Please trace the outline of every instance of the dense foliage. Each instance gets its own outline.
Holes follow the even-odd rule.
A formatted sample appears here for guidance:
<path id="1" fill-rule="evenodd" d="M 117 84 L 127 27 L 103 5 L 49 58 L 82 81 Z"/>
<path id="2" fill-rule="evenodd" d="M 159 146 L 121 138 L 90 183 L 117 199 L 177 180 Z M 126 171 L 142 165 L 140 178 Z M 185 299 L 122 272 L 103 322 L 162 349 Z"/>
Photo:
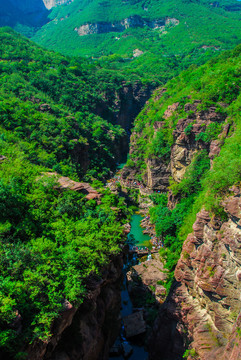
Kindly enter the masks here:
<path id="1" fill-rule="evenodd" d="M 87 61 L 67 58 L 52 52 L 45 51 L 31 42 L 21 37 L 9 29 L 1 28 L 0 33 L 0 81 L 1 85 L 0 96 L 1 101 L 0 106 L 1 123 L 4 128 L 13 132 L 16 137 L 21 140 L 25 151 L 32 162 L 50 167 L 65 175 L 82 176 L 87 172 L 87 176 L 102 177 L 108 175 L 110 169 L 114 169 L 116 164 L 116 151 L 125 131 L 115 124 L 113 104 L 124 79 L 123 75 L 112 71 L 107 71 L 89 64 Z M 96 115 L 99 109 L 103 109 L 102 113 L 105 118 Z"/>
<path id="2" fill-rule="evenodd" d="M 123 133 L 121 128 L 94 114 L 93 111 L 110 79 L 104 82 L 101 74 L 87 63 L 68 59 L 54 53 L 45 51 L 8 29 L 0 29 L 0 84 L 0 217 L 0 357 L 2 348 L 20 360 L 26 357 L 20 351 L 23 345 L 33 342 L 37 338 L 44 340 L 50 337 L 53 321 L 64 308 L 67 300 L 75 307 L 83 301 L 85 294 L 85 286 L 89 275 L 101 276 L 100 272 L 104 265 L 108 263 L 111 256 L 119 252 L 123 236 L 123 223 L 127 213 L 123 199 L 119 199 L 104 188 L 100 182 L 95 181 L 102 195 L 101 200 L 86 200 L 86 195 L 69 190 L 61 191 L 57 182 L 58 176 L 48 176 L 48 171 L 53 170 L 77 180 L 83 175 L 89 178 L 106 176 L 115 165 L 113 146 L 117 144 Z M 83 170 L 83 158 L 88 151 L 88 166 Z M 113 88 L 118 87 L 118 82 L 112 81 Z"/>
<path id="3" fill-rule="evenodd" d="M 0 267 L 1 271 L 0 308 L 0 347 L 18 358 L 25 357 L 18 351 L 24 343 L 29 343 L 38 338 L 45 340 L 50 336 L 53 321 L 65 307 L 66 300 L 75 306 L 83 302 L 87 277 L 94 273 L 97 277 L 112 254 L 118 253 L 123 231 L 121 218 L 126 215 L 125 203 L 103 188 L 99 190 L 102 194 L 101 203 L 94 200 L 86 201 L 85 195 L 68 190 L 60 192 L 56 177 L 47 176 L 46 172 L 53 171 L 76 180 L 105 179 L 116 166 L 116 152 L 125 132 L 114 122 L 116 96 L 124 81 L 140 80 L 133 72 L 148 80 L 157 80 L 162 83 L 193 63 L 200 64 L 220 50 L 232 47 L 241 37 L 239 22 L 240 3 L 222 0 L 216 8 L 207 1 L 156 1 L 81 1 L 75 0 L 69 5 L 53 9 L 50 22 L 34 36 L 37 41 L 68 54 L 103 56 L 98 62 L 68 57 L 44 50 L 18 35 L 10 29 L 0 29 L 0 212 Z M 178 258 L 182 244 L 202 206 L 222 217 L 219 207 L 220 198 L 226 194 L 230 186 L 241 181 L 241 153 L 240 88 L 241 48 L 237 47 L 200 67 L 193 66 L 168 83 L 165 92 L 158 90 L 135 122 L 135 136 L 136 146 L 127 163 L 140 171 L 136 179 L 141 180 L 146 172 L 146 159 L 158 159 L 164 166 L 168 164 L 173 143 L 173 131 L 180 117 L 192 116 L 185 111 L 185 103 L 200 100 L 199 110 L 204 111 L 215 104 L 216 111 L 224 114 L 230 126 L 230 137 L 220 137 L 222 146 L 220 156 L 215 159 L 211 170 L 207 151 L 197 152 L 180 183 L 170 181 L 170 189 L 179 202 L 172 211 L 167 206 L 167 198 L 164 194 L 153 196 L 156 205 L 151 211 L 151 220 L 156 223 L 157 235 L 161 237 L 165 247 L 161 252 L 171 275 Z M 180 22 L 174 26 L 167 26 L 161 31 L 149 28 L 129 28 L 123 32 L 79 37 L 73 29 L 87 22 L 122 20 L 131 15 L 138 15 L 148 20 L 175 18 Z M 223 131 L 223 122 L 209 124 L 194 140 L 208 145 Z M 168 106 L 176 102 L 180 104 L 169 119 L 162 116 Z M 138 48 L 145 53 L 134 60 L 132 51 Z M 185 128 L 186 136 L 191 134 L 194 121 Z M 154 130 L 154 123 L 162 121 L 162 127 Z M 117 208 L 122 209 L 122 216 L 116 217 Z M 21 321 L 22 331 L 19 331 L 17 319 Z M 102 116 L 97 115 L 100 107 Z"/>
<path id="4" fill-rule="evenodd" d="M 1 271 L 0 308 L 0 347 L 16 354 L 23 341 L 28 343 L 37 338 L 45 340 L 51 335 L 51 326 L 53 321 L 64 308 L 64 303 L 66 299 L 74 306 L 79 305 L 83 300 L 85 293 L 85 280 L 91 273 L 98 274 L 100 270 L 108 261 L 111 254 L 119 253 L 119 244 L 123 236 L 123 229 L 121 223 L 116 221 L 116 206 L 126 211 L 122 199 L 118 199 L 103 188 L 100 205 L 95 200 L 85 201 L 85 195 L 68 190 L 64 191 L 58 191 L 57 179 L 44 175 L 44 169 L 29 162 L 21 149 L 21 145 L 12 146 L 8 143 L 7 134 L 0 142 L 0 151 L 8 157 L 0 164 L 0 210 L 1 214 L 0 229 L 0 267 Z M 22 330 L 20 334 L 14 322 L 20 313 Z"/>
<path id="5" fill-rule="evenodd" d="M 241 5 L 235 0 L 228 1 L 224 0 L 218 2 L 185 0 L 146 0 L 132 1 L 110 0 L 105 1 L 97 0 L 75 0 L 69 4 L 53 8 L 49 16 L 51 21 L 40 29 L 33 38 L 37 42 L 47 47 L 66 54 L 86 56 L 97 58 L 102 57 L 101 61 L 105 66 L 118 69 L 123 68 L 130 73 L 134 72 L 148 79 L 158 80 L 163 83 L 193 63 L 199 64 L 203 63 L 220 51 L 231 48 L 238 44 L 241 38 L 240 23 L 240 17 Z M 155 28 L 155 25 L 129 27 L 122 32 L 118 31 L 112 32 L 79 36 L 77 30 L 82 24 L 111 24 L 134 16 L 138 16 L 149 24 L 157 20 L 167 21 L 162 28 Z M 133 57 L 136 48 L 144 53 L 138 57 Z"/>
<path id="6" fill-rule="evenodd" d="M 156 205 L 151 211 L 151 219 L 156 225 L 157 235 L 161 237 L 165 246 L 161 251 L 161 255 L 165 258 L 167 268 L 172 272 L 178 259 L 182 245 L 188 233 L 192 232 L 192 227 L 197 213 L 203 206 L 220 217 L 224 216 L 220 206 L 220 200 L 228 193 L 231 186 L 241 182 L 241 148 L 240 144 L 241 122 L 240 114 L 241 106 L 241 95 L 240 91 L 241 85 L 240 75 L 241 63 L 241 45 L 230 51 L 226 52 L 198 68 L 194 66 L 166 84 L 166 91 L 157 90 L 144 110 L 140 113 L 135 122 L 135 135 L 133 139 L 133 151 L 127 164 L 137 170 L 137 180 L 146 175 L 146 160 L 155 158 L 165 166 L 170 162 L 170 150 L 174 142 L 174 131 L 179 119 L 188 118 L 192 120 L 184 131 L 185 135 L 191 137 L 196 118 L 192 111 L 185 111 L 185 104 L 192 103 L 198 100 L 197 112 L 204 114 L 211 107 L 215 107 L 216 113 L 220 114 L 219 120 L 203 127 L 204 130 L 194 137 L 192 141 L 205 145 L 206 149 L 197 151 L 180 182 L 170 179 L 170 189 L 178 204 L 171 211 L 167 206 L 167 200 L 163 194 L 156 194 L 152 196 Z M 212 169 L 209 171 L 210 163 L 208 152 L 210 141 L 218 139 L 221 148 L 220 155 L 214 159 Z M 174 104 L 179 104 L 170 117 L 163 116 L 168 106 Z M 228 138 L 221 134 L 225 125 L 230 127 Z M 154 124 L 161 121 L 162 127 L 156 130 Z M 221 119 L 227 119 L 223 123 Z"/>

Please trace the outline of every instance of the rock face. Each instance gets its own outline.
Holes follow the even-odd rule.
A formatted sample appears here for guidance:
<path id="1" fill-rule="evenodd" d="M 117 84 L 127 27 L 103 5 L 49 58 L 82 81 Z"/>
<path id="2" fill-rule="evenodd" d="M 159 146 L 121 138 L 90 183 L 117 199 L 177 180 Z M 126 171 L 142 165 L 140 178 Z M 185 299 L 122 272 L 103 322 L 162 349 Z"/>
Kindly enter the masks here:
<path id="1" fill-rule="evenodd" d="M 79 36 L 83 36 L 91 34 L 101 34 L 111 32 L 122 32 L 129 28 L 144 27 L 148 27 L 152 29 L 156 29 L 165 30 L 165 26 L 175 26 L 179 24 L 178 20 L 173 18 L 159 19 L 151 21 L 144 19 L 138 15 L 134 15 L 120 21 L 110 22 L 101 22 L 89 24 L 85 24 L 79 27 L 75 28 Z"/>
<path id="2" fill-rule="evenodd" d="M 45 359 L 52 360 L 87 360 L 108 359 L 109 349 L 114 342 L 118 334 L 120 326 L 120 322 L 119 313 L 121 304 L 120 289 L 122 277 L 122 270 L 123 264 L 122 255 L 112 259 L 111 263 L 105 268 L 104 268 L 100 277 L 93 276 L 88 279 L 87 284 L 87 293 L 84 302 L 77 308 L 72 307 L 72 305 L 67 303 L 66 309 L 60 318 L 56 320 L 53 326 L 53 337 L 48 341 L 44 342 L 38 341 L 31 345 L 28 349 L 28 360 L 41 360 Z"/>
<path id="3" fill-rule="evenodd" d="M 72 2 L 74 0 L 42 0 L 47 9 L 50 9 L 59 5 L 66 4 L 68 4 Z"/>
<path id="4" fill-rule="evenodd" d="M 129 145 L 130 131 L 133 125 L 133 122 L 135 118 L 142 109 L 147 101 L 150 97 L 155 86 L 143 86 L 140 82 L 136 82 L 130 85 L 123 82 L 122 86 L 115 94 L 109 93 L 104 94 L 103 99 L 99 104 L 94 111 L 96 114 L 112 122 L 112 123 L 120 125 L 126 132 L 126 136 L 123 137 L 119 144 L 116 144 L 117 161 L 122 162 L 126 161 L 126 157 L 129 150 Z M 110 112 L 109 108 L 113 108 L 112 112 Z"/>
<path id="5" fill-rule="evenodd" d="M 187 168 L 197 153 L 203 150 L 207 151 L 212 164 L 214 157 L 219 155 L 220 149 L 220 140 L 215 140 L 210 143 L 202 140 L 202 136 L 209 125 L 215 123 L 220 123 L 225 121 L 225 115 L 216 111 L 217 109 L 213 106 L 205 110 L 199 110 L 200 101 L 196 100 L 192 103 L 188 103 L 183 107 L 188 117 L 179 119 L 173 133 L 173 138 L 174 142 L 171 148 L 169 159 L 165 159 L 162 157 L 158 157 L 152 154 L 145 161 L 146 170 L 142 175 L 142 184 L 149 190 L 164 192 L 168 192 L 169 182 L 170 176 L 176 182 L 180 182 L 185 174 Z M 124 182 L 134 182 L 137 176 L 140 175 L 140 168 L 134 163 L 132 167 L 125 167 L 122 172 L 122 178 Z M 142 132 L 133 132 L 131 137 L 130 154 L 134 153 L 136 157 L 135 161 L 138 160 L 138 141 L 143 136 Z M 174 103 L 168 107 L 164 113 L 163 118 L 167 120 L 175 114 L 178 118 L 179 103 Z M 165 125 L 165 121 L 155 121 L 152 126 L 152 137 L 155 138 L 157 132 Z M 227 137 L 230 125 L 226 124 L 223 128 L 223 132 L 219 136 Z M 166 91 L 162 88 L 160 96 Z M 175 202 L 174 197 L 171 201 Z M 150 140 L 146 139 L 147 143 Z"/>
<path id="6" fill-rule="evenodd" d="M 58 174 L 55 172 L 48 172 L 50 173 L 45 173 L 45 175 L 57 177 L 56 178 L 58 184 L 57 188 L 61 190 L 65 190 L 67 189 L 79 192 L 86 194 L 86 199 L 88 200 L 95 199 L 99 200 L 101 198 L 101 194 L 100 194 L 93 188 L 87 183 L 82 183 L 74 181 L 67 177 L 63 177 L 63 176 L 58 177 Z"/>
<path id="7" fill-rule="evenodd" d="M 175 346 L 179 347 L 174 336 L 167 344 L 161 342 L 159 336 L 163 339 L 171 330 L 168 321 L 175 327 L 176 334 L 186 336 L 192 350 L 193 357 L 202 360 L 228 359 L 237 360 L 241 358 L 240 315 L 239 316 L 241 301 L 240 297 L 241 287 L 241 230 L 240 226 L 241 216 L 241 200 L 239 188 L 234 188 L 235 195 L 227 198 L 222 204 L 228 217 L 227 221 L 222 222 L 215 218 L 210 218 L 209 213 L 204 210 L 197 214 L 196 221 L 193 226 L 193 233 L 189 235 L 184 243 L 181 255 L 175 270 L 175 277 L 178 282 L 171 292 L 161 312 L 153 332 L 154 338 L 151 343 L 151 359 L 157 359 L 159 355 L 167 352 L 167 359 L 172 359 L 175 352 Z M 158 346 L 154 346 L 158 337 Z M 170 352 L 171 341 L 173 341 L 171 350 Z"/>
<path id="8" fill-rule="evenodd" d="M 136 82 L 132 84 L 127 84 L 123 81 L 121 88 L 115 94 L 109 93 L 104 94 L 103 98 L 103 102 L 95 109 L 95 113 L 100 116 L 113 122 L 119 125 L 130 133 L 130 129 L 132 125 L 135 118 L 142 109 L 146 102 L 150 97 L 155 86 L 144 86 L 140 82 Z M 108 113 L 108 106 L 113 108 L 113 113 Z"/>
<path id="9" fill-rule="evenodd" d="M 219 153 L 215 147 L 216 143 L 213 143 L 211 149 L 209 143 L 205 143 L 204 141 L 196 141 L 196 139 L 200 134 L 205 132 L 207 126 L 214 122 L 222 122 L 226 118 L 221 114 L 216 112 L 216 107 L 211 107 L 205 111 L 198 111 L 197 107 L 201 102 L 196 101 L 190 105 L 189 103 L 184 106 L 184 111 L 188 114 L 187 118 L 179 120 L 173 135 L 174 135 L 175 143 L 172 148 L 171 155 L 171 175 L 175 181 L 180 182 L 184 175 L 187 167 L 197 152 L 204 149 L 211 150 L 210 157 L 212 158 Z M 165 113 L 167 117 L 172 116 L 166 111 Z"/>
<path id="10" fill-rule="evenodd" d="M 167 277 L 167 274 L 162 262 L 160 260 L 158 253 L 154 253 L 156 254 L 152 254 L 152 258 L 147 260 L 148 261 L 143 261 L 139 264 L 134 266 L 128 271 L 126 275 L 127 277 L 128 291 L 132 300 L 133 306 L 137 308 L 144 306 L 148 306 L 145 300 L 152 298 L 153 300 L 153 305 L 156 304 L 158 305 L 163 303 L 166 296 L 166 290 L 163 286 L 158 283 L 161 281 L 165 281 Z"/>

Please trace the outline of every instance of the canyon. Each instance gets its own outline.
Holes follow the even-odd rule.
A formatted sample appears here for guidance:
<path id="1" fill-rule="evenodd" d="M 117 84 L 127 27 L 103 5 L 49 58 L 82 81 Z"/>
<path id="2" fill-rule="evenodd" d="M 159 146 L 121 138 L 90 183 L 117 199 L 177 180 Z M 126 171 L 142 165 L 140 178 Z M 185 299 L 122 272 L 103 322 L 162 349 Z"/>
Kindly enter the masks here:
<path id="1" fill-rule="evenodd" d="M 176 65 L 182 56 L 162 55 L 171 70 L 175 65 L 180 74 L 167 82 L 174 74 L 165 75 L 164 66 L 158 82 L 148 76 L 141 59 L 147 57 L 147 53 L 134 46 L 131 52 L 137 59 L 139 75 L 124 67 L 125 61 L 110 51 L 111 64 L 104 55 L 102 59 L 71 59 L 44 50 L 9 29 L 5 35 L 2 30 L 4 53 L 1 63 L 1 115 L 0 158 L 2 215 L 0 265 L 6 279 L 1 290 L 1 309 L 5 315 L 0 318 L 2 332 L 0 357 L 6 360 L 16 357 L 31 360 L 107 360 L 117 338 L 126 358 L 132 355 L 125 336 L 142 346 L 142 360 L 149 354 L 149 360 L 175 360 L 185 358 L 189 360 L 241 360 L 241 179 L 240 66 L 241 46 L 224 53 L 200 67 L 194 65 L 182 72 L 186 65 Z M 151 36 L 147 41 L 159 41 L 167 30 L 190 29 L 177 14 L 149 19 L 141 15 L 126 14 L 121 21 L 80 21 L 71 27 L 72 35 L 79 41 L 102 34 L 144 30 Z M 71 0 L 47 0 L 43 2 L 11 1 L 8 6 L 2 0 L 1 23 L 19 27 L 18 16 L 23 16 L 25 29 L 41 27 L 56 10 L 57 5 L 74 5 Z M 134 216 L 145 216 L 140 223 L 152 241 L 140 251 L 138 241 L 127 236 Z M 131 320 L 119 315 L 127 305 L 121 298 L 124 277 L 131 300 L 135 329 L 129 328 Z M 209 46 L 200 50 L 204 60 Z M 139 256 L 140 260 L 131 262 L 131 256 Z M 209 9 L 220 10 L 213 4 L 209 4 Z M 149 12 L 145 6 L 141 11 Z"/>

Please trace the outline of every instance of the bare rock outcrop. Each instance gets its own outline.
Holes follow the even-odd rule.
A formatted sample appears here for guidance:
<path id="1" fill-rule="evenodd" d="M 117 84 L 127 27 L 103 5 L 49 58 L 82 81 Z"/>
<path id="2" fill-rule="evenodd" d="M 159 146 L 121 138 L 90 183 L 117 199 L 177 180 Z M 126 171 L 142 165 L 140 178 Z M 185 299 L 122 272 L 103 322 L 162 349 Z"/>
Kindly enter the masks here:
<path id="1" fill-rule="evenodd" d="M 120 21 L 106 22 L 89 23 L 81 25 L 80 27 L 76 27 L 75 30 L 79 36 L 83 36 L 91 34 L 100 34 L 112 32 L 116 32 L 120 33 L 127 29 L 131 28 L 142 27 L 148 27 L 152 29 L 156 29 L 165 30 L 166 26 L 169 27 L 177 26 L 179 24 L 179 20 L 172 18 L 149 20 L 145 19 L 138 15 L 132 15 Z M 54 2 L 55 0 L 48 0 Z"/>
<path id="2" fill-rule="evenodd" d="M 74 0 L 43 0 L 43 2 L 46 8 L 49 9 L 50 9 L 59 5 L 68 4 L 72 2 Z"/>
<path id="3" fill-rule="evenodd" d="M 58 184 L 57 187 L 60 190 L 65 190 L 67 189 L 79 192 L 86 194 L 86 199 L 89 200 L 95 199 L 99 200 L 101 198 L 101 194 L 99 193 L 87 183 L 82 183 L 71 180 L 70 178 L 61 176 L 60 175 L 60 178 L 56 172 L 47 172 L 49 173 L 44 173 L 44 175 L 52 176 L 56 177 L 56 180 Z"/>
<path id="4" fill-rule="evenodd" d="M 171 155 L 171 175 L 175 181 L 180 182 L 184 175 L 187 167 L 191 162 L 193 158 L 198 151 L 206 149 L 210 153 L 209 156 L 212 161 L 215 156 L 219 155 L 220 149 L 220 141 L 214 141 L 210 144 L 197 139 L 200 134 L 205 132 L 207 126 L 214 122 L 221 122 L 225 120 L 225 116 L 217 112 L 215 107 L 211 107 L 204 111 L 198 111 L 198 106 L 201 102 L 197 100 L 192 103 L 185 104 L 184 109 L 188 115 L 187 118 L 179 120 L 173 134 L 174 136 L 175 142 L 172 148 Z M 175 110 L 177 105 L 173 104 L 171 109 L 167 109 L 168 116 Z"/>

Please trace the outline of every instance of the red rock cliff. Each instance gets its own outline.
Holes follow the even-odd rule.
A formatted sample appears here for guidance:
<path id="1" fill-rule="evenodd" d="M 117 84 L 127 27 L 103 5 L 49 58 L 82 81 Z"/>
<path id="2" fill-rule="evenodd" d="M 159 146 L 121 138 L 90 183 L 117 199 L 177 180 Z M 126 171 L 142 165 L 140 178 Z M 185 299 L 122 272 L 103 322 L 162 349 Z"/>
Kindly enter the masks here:
<path id="1" fill-rule="evenodd" d="M 159 359 L 160 354 L 166 354 L 166 359 L 176 359 L 181 358 L 181 350 L 179 336 L 183 336 L 189 346 L 189 354 L 188 359 L 212 360 L 221 359 L 241 360 L 240 312 L 241 304 L 241 219 L 241 198 L 239 189 L 233 187 L 235 194 L 225 199 L 222 204 L 227 215 L 227 220 L 222 222 L 214 217 L 210 218 L 209 212 L 203 210 L 198 213 L 193 228 L 193 233 L 189 235 L 183 245 L 182 253 L 175 270 L 175 277 L 177 281 L 160 313 L 159 319 L 155 324 L 151 346 L 151 359 Z M 165 343 L 165 334 L 170 336 L 169 340 Z"/>

